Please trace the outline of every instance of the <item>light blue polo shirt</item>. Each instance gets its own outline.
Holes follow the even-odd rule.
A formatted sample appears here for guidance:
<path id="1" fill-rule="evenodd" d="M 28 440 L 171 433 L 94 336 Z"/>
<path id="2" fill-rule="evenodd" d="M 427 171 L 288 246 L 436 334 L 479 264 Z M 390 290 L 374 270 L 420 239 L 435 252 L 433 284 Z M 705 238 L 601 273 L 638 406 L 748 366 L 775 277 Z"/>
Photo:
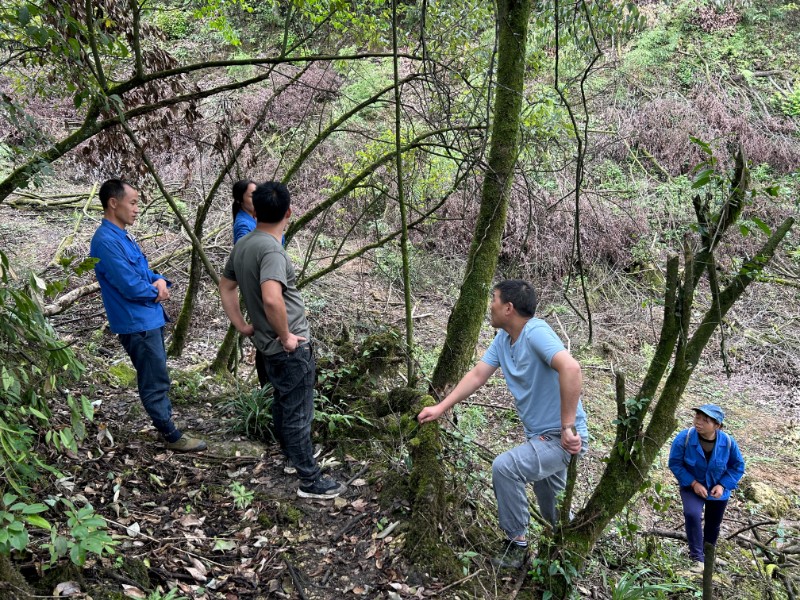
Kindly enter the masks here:
<path id="1" fill-rule="evenodd" d="M 541 319 L 531 318 L 524 327 L 519 337 L 512 346 L 508 332 L 500 329 L 481 360 L 492 367 L 500 367 L 509 389 L 515 400 L 517 410 L 524 427 L 527 439 L 548 432 L 561 430 L 561 405 L 559 373 L 550 366 L 554 354 L 565 349 L 561 341 L 549 325 Z M 576 429 L 583 439 L 588 439 L 586 415 L 579 400 L 576 417 Z"/>

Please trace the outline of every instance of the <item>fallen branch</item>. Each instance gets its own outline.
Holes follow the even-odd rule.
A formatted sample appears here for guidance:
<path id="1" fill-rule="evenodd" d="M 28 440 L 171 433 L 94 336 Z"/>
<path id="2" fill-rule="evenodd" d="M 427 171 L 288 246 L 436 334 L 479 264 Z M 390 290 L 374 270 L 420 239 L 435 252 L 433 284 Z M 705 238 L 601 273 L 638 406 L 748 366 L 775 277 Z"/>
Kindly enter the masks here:
<path id="1" fill-rule="evenodd" d="M 330 539 L 331 543 L 338 541 L 342 537 L 367 515 L 367 513 L 360 513 L 351 518 L 348 522 L 333 535 Z"/>
<path id="2" fill-rule="evenodd" d="M 446 591 L 453 588 L 458 586 L 471 579 L 475 577 L 483 571 L 483 569 L 479 569 L 474 572 L 461 579 L 454 582 L 444 587 L 439 590 L 433 592 L 432 596 L 440 595 Z"/>
<path id="3" fill-rule="evenodd" d="M 284 555 L 284 561 L 286 565 L 296 590 L 297 590 L 299 597 L 303 600 L 309 600 L 304 590 L 302 580 L 298 572 L 288 559 Z"/>
<path id="4" fill-rule="evenodd" d="M 65 250 L 73 243 L 75 236 L 79 229 L 84 216 L 88 215 L 87 209 L 88 209 L 97 192 L 97 182 L 95 182 L 83 205 L 81 213 L 75 221 L 72 232 L 70 233 L 62 239 L 50 263 L 51 266 L 56 266 L 59 264 Z"/>
<path id="5" fill-rule="evenodd" d="M 666 530 L 654 528 L 647 531 L 646 533 L 650 535 L 655 535 L 661 537 L 680 540 L 686 541 L 686 536 L 684 532 L 675 531 L 671 530 Z"/>

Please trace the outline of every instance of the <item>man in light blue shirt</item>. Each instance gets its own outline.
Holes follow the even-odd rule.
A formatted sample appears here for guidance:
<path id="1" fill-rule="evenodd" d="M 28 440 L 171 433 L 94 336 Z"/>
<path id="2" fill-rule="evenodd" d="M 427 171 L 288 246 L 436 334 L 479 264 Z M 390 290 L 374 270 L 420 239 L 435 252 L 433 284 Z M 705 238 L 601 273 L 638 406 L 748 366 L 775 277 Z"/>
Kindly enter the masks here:
<path id="1" fill-rule="evenodd" d="M 534 317 L 537 301 L 533 287 L 524 280 L 506 280 L 495 286 L 490 308 L 491 325 L 500 330 L 481 360 L 439 404 L 423 409 L 418 416 L 420 424 L 436 420 L 447 410 L 468 397 L 485 384 L 499 366 L 502 370 L 524 428 L 527 442 L 502 454 L 495 459 L 492 469 L 493 486 L 498 504 L 499 522 L 507 537 L 500 555 L 491 562 L 499 567 L 522 567 L 527 557 L 527 531 L 530 518 L 525 484 L 531 482 L 543 516 L 554 526 L 558 520 L 557 495 L 565 489 L 567 470 L 571 455 L 585 453 L 588 445 L 587 419 L 581 403 L 582 375 L 580 365 L 569 353 L 547 323 Z"/>
<path id="2" fill-rule="evenodd" d="M 167 319 L 161 303 L 170 297 L 170 282 L 150 269 L 146 258 L 131 234 L 125 229 L 134 223 L 139 211 L 139 193 L 127 183 L 117 179 L 110 179 L 101 186 L 99 196 L 105 215 L 91 241 L 90 256 L 97 259 L 95 270 L 111 331 L 116 334 L 130 358 L 137 373 L 137 384 L 140 398 L 155 427 L 161 435 L 168 449 L 180 452 L 191 452 L 205 450 L 207 446 L 204 441 L 181 432 L 172 421 L 172 406 L 168 395 L 170 384 L 165 352 L 163 328 Z"/>

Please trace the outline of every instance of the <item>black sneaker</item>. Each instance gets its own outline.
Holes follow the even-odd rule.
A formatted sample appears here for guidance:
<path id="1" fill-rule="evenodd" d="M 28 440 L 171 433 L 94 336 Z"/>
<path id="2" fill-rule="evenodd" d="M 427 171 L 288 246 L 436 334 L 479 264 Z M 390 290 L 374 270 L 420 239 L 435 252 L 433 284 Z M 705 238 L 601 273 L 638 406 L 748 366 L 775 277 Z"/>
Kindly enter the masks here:
<path id="1" fill-rule="evenodd" d="M 302 485 L 298 488 L 297 495 L 302 498 L 323 499 L 332 499 L 338 497 L 346 488 L 346 486 L 333 479 L 328 477 L 320 476 L 314 483 L 306 486 Z"/>
<path id="2" fill-rule="evenodd" d="M 494 557 L 490 561 L 493 566 L 498 569 L 519 569 L 528 561 L 528 545 L 522 546 L 512 540 L 504 540 L 501 545 L 500 552 Z"/>

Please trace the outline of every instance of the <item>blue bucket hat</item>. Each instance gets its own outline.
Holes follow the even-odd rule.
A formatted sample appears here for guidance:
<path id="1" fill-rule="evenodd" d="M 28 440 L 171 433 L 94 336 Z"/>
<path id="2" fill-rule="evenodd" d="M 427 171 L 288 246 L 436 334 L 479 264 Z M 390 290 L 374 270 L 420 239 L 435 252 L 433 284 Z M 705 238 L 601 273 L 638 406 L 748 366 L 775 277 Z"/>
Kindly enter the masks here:
<path id="1" fill-rule="evenodd" d="M 722 426 L 724 419 L 724 411 L 718 406 L 714 404 L 705 404 L 698 407 L 693 408 L 694 411 L 700 412 L 715 420 Z"/>

